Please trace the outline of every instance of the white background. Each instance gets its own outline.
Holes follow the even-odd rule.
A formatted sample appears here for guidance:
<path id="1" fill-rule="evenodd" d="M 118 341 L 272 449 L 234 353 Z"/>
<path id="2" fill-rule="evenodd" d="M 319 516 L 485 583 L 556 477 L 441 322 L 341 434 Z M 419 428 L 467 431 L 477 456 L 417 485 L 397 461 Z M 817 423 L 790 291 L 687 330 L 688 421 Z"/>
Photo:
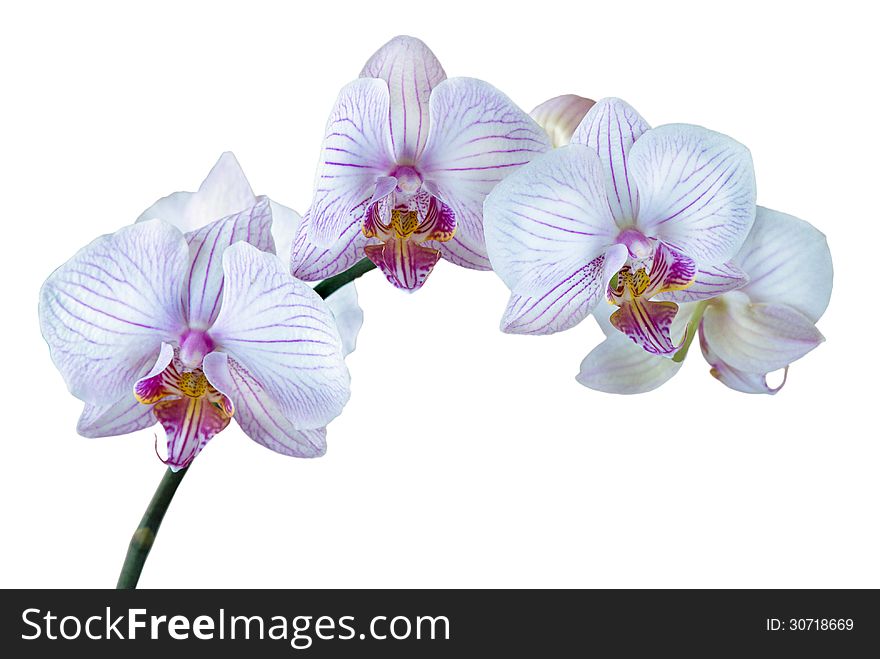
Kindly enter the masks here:
<path id="1" fill-rule="evenodd" d="M 154 431 L 107 439 L 80 439 L 74 431 L 81 404 L 68 394 L 39 334 L 37 288 L 48 274 L 94 237 L 131 222 L 160 195 L 195 189 L 223 150 L 234 150 L 255 190 L 302 211 L 307 206 L 323 127 L 339 88 L 357 75 L 365 60 L 391 36 L 404 32 L 425 39 L 450 74 L 489 80 L 527 110 L 557 93 L 623 97 L 653 124 L 691 121 L 728 134 L 750 146 L 756 164 L 760 204 L 801 216 L 827 233 L 835 262 L 836 288 L 820 328 L 829 340 L 791 368 L 788 386 L 776 397 L 739 395 L 714 381 L 696 349 L 680 375 L 659 391 L 636 397 L 611 396 L 585 389 L 573 381 L 581 359 L 601 337 L 592 320 L 554 337 L 508 337 L 496 329 L 508 294 L 498 278 L 442 263 L 417 295 L 399 293 L 373 272 L 358 284 L 367 320 L 350 363 L 353 400 L 331 427 L 327 457 L 311 461 L 280 457 L 249 440 L 234 424 L 210 443 L 191 468 L 168 514 L 141 580 L 144 587 L 880 587 L 877 418 L 877 56 L 870 3 L 628 2 L 624 3 L 382 2 L 22 3 L 4 5 L 0 22 L 3 346 L 0 505 L 0 586 L 113 586 L 130 536 L 165 469 L 154 454 Z"/>

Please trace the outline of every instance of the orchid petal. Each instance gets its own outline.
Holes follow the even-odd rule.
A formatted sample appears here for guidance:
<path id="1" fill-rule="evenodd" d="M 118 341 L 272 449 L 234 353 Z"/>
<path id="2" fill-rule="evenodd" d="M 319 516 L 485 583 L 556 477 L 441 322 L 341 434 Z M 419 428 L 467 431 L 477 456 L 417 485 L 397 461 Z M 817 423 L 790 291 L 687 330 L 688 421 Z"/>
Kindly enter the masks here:
<path id="1" fill-rule="evenodd" d="M 620 244 L 609 247 L 606 253 L 595 259 L 540 296 L 522 296 L 514 293 L 510 299 L 501 322 L 502 332 L 518 334 L 549 334 L 568 329 L 581 322 L 594 308 L 605 292 L 609 281 L 626 260 L 626 247 Z"/>
<path id="2" fill-rule="evenodd" d="M 363 311 L 359 305 L 357 291 L 353 282 L 342 287 L 325 299 L 326 303 L 334 317 L 342 340 L 343 355 L 346 356 L 355 350 L 357 338 L 363 323 L 364 316 Z"/>
<path id="3" fill-rule="evenodd" d="M 160 219 L 177 227 L 183 233 L 195 230 L 212 221 L 241 211 L 254 205 L 256 200 L 252 190 L 240 166 L 233 153 L 225 152 L 220 157 L 196 192 L 177 192 L 159 200 L 139 216 L 138 222 L 154 219 Z"/>
<path id="4" fill-rule="evenodd" d="M 554 148 L 566 145 L 570 142 L 573 134 L 586 114 L 595 104 L 593 100 L 572 94 L 567 94 L 552 98 L 539 105 L 532 110 L 530 115 L 547 133 Z"/>
<path id="5" fill-rule="evenodd" d="M 693 284 L 685 289 L 660 294 L 654 299 L 671 301 L 679 303 L 698 301 L 720 296 L 725 293 L 740 289 L 749 281 L 748 276 L 734 262 L 729 262 L 716 266 L 712 266 L 697 270 Z"/>
<path id="6" fill-rule="evenodd" d="M 300 428 L 315 428 L 325 425 L 340 413 L 349 396 L 349 375 L 343 359 L 341 338 L 330 310 L 315 292 L 304 283 L 290 276 L 277 258 L 240 241 L 227 249 L 222 259 L 225 281 L 221 310 L 210 332 L 218 350 L 225 352 L 251 377 L 256 380 L 288 419 L 295 419 Z"/>
<path id="7" fill-rule="evenodd" d="M 659 238 L 696 260 L 700 268 L 721 264 L 731 258 L 744 241 L 754 221 L 756 188 L 752 160 L 748 149 L 729 137 L 697 126 L 679 124 L 662 126 L 646 132 L 633 146 L 629 155 L 629 174 L 639 193 L 638 228 L 647 235 Z"/>
<path id="8" fill-rule="evenodd" d="M 335 275 L 351 267 L 364 258 L 364 248 L 368 240 L 363 234 L 361 224 L 363 219 L 359 216 L 350 222 L 327 248 L 320 246 L 310 239 L 311 213 L 307 211 L 295 236 L 291 253 L 291 272 L 297 278 L 304 281 L 318 281 Z"/>
<path id="9" fill-rule="evenodd" d="M 319 457 L 326 452 L 326 429 L 322 427 L 308 430 L 299 430 L 292 421 L 284 415 L 268 393 L 248 371 L 229 359 L 225 353 L 214 352 L 206 356 L 204 368 L 205 374 L 214 386 L 223 389 L 232 400 L 235 407 L 235 418 L 244 432 L 253 440 L 269 449 L 285 455 L 304 458 Z"/>
<path id="10" fill-rule="evenodd" d="M 86 403 L 77 425 L 77 432 L 82 436 L 92 438 L 115 436 L 128 434 L 154 425 L 156 420 L 150 407 L 142 404 L 136 400 L 132 394 L 129 392 L 119 400 L 114 403 L 99 405 Z"/>
<path id="11" fill-rule="evenodd" d="M 727 294 L 716 303 L 711 304 L 706 310 L 703 318 L 702 327 L 708 347 L 723 361 L 736 369 L 752 373 L 768 373 L 786 366 L 800 358 L 819 345 L 824 339 L 811 320 L 800 312 L 788 306 L 768 303 L 752 303 L 744 292 L 736 291 Z"/>
<path id="12" fill-rule="evenodd" d="M 292 253 L 293 243 L 302 222 L 302 217 L 292 209 L 270 200 L 271 226 L 271 233 L 275 248 L 275 252 L 285 264 L 289 263 Z"/>
<path id="13" fill-rule="evenodd" d="M 360 220 L 367 203 L 373 195 L 377 178 L 388 175 L 393 166 L 392 147 L 388 124 L 389 100 L 388 88 L 383 81 L 375 79 L 359 79 L 347 85 L 341 91 L 328 121 L 317 172 L 311 213 L 310 238 L 322 247 L 328 247 L 354 222 Z"/>
<path id="14" fill-rule="evenodd" d="M 549 138 L 539 126 L 507 97 L 488 83 L 470 78 L 455 78 L 445 81 L 436 87 L 430 98 L 431 131 L 419 168 L 427 182 L 436 192 L 439 199 L 451 208 L 456 218 L 456 235 L 451 239 L 460 245 L 448 249 L 455 255 L 477 252 L 477 266 L 486 257 L 483 230 L 483 202 L 497 183 L 519 168 L 550 148 Z M 453 262 L 466 265 L 473 260 L 452 258 Z"/>
<path id="15" fill-rule="evenodd" d="M 679 370 L 683 362 L 678 362 L 652 354 L 643 349 L 619 332 L 615 332 L 592 350 L 582 361 L 576 380 L 582 385 L 595 390 L 617 394 L 637 394 L 654 390 L 672 378 Z"/>
<path id="16" fill-rule="evenodd" d="M 788 372 L 788 365 L 784 370 L 783 381 L 776 387 L 770 387 L 767 382 L 767 373 L 750 373 L 738 370 L 725 363 L 709 348 L 701 328 L 700 333 L 700 344 L 704 357 L 711 367 L 710 374 L 728 387 L 737 391 L 750 394 L 765 394 L 774 395 L 786 384 Z"/>
<path id="17" fill-rule="evenodd" d="M 609 317 L 613 326 L 650 354 L 672 357 L 677 351 L 683 340 L 677 343 L 672 340 L 670 328 L 678 310 L 678 305 L 671 302 L 655 302 L 638 298 L 620 302 L 620 308 Z"/>
<path id="18" fill-rule="evenodd" d="M 645 298 L 650 298 L 656 293 L 668 292 L 689 289 L 695 280 L 696 268 L 693 260 L 662 242 L 658 242 L 655 247 L 650 266 L 649 272 L 650 284 L 643 294 Z"/>
<path id="19" fill-rule="evenodd" d="M 137 380 L 133 386 L 133 396 L 140 404 L 151 405 L 167 395 L 165 384 L 164 372 L 174 359 L 175 353 L 173 346 L 168 343 L 162 343 L 159 354 L 151 370 Z"/>
<path id="20" fill-rule="evenodd" d="M 758 206 L 755 224 L 735 260 L 752 278 L 744 290 L 753 301 L 787 305 L 799 311 L 815 322 L 822 316 L 829 302 L 833 283 L 833 270 L 830 252 L 824 235 L 808 223 L 792 216 Z"/>
<path id="21" fill-rule="evenodd" d="M 639 206 L 638 190 L 629 172 L 628 163 L 629 153 L 633 145 L 650 127 L 634 108 L 621 99 L 613 98 L 600 99 L 589 111 L 571 137 L 571 142 L 588 146 L 597 152 L 603 167 L 608 203 L 615 221 L 622 227 L 631 225 L 636 216 Z"/>
<path id="22" fill-rule="evenodd" d="M 390 96 L 390 130 L 394 156 L 397 161 L 415 161 L 421 154 L 429 135 L 429 100 L 432 89 L 446 78 L 444 70 L 431 50 L 421 40 L 408 36 L 397 36 L 384 45 L 369 59 L 359 77 L 383 79 L 387 84 Z"/>
<path id="23" fill-rule="evenodd" d="M 268 198 L 260 197 L 255 205 L 249 209 L 214 222 L 186 235 L 190 252 L 190 266 L 183 288 L 183 299 L 190 327 L 206 329 L 211 325 L 219 312 L 223 283 L 223 272 L 222 257 L 227 247 L 238 241 L 245 241 L 266 252 L 275 253 L 275 246 L 271 232 L 273 219 Z"/>
<path id="24" fill-rule="evenodd" d="M 180 283 L 184 275 L 188 258 L 186 242 L 178 230 L 168 224 L 155 220 L 125 227 L 114 234 L 102 236 L 84 248 L 51 275 L 41 288 L 39 312 L 42 333 L 49 346 L 51 356 L 73 395 L 95 405 L 115 403 L 130 391 L 133 384 L 155 358 L 163 341 L 176 340 L 185 323 L 180 297 Z"/>
<path id="25" fill-rule="evenodd" d="M 487 248 L 494 269 L 511 291 L 522 295 L 541 296 L 601 255 L 610 244 L 614 244 L 618 229 L 611 216 L 606 202 L 601 164 L 594 151 L 585 146 L 572 144 L 549 152 L 528 166 L 522 168 L 499 184 L 486 200 L 485 208 Z"/>

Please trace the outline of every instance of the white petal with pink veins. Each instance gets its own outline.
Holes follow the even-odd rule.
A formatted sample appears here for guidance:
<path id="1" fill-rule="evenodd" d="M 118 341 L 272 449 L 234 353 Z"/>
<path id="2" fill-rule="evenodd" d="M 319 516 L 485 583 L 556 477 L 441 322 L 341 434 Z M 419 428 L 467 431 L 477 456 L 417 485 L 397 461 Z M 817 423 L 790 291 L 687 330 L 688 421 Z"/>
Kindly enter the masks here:
<path id="1" fill-rule="evenodd" d="M 181 233 L 171 225 L 154 220 L 125 227 L 114 234 L 102 236 L 84 248 L 51 275 L 41 289 L 39 313 L 42 333 L 50 348 L 52 358 L 74 396 L 97 405 L 116 403 L 131 389 L 135 381 L 156 358 L 163 341 L 175 341 L 185 325 L 180 290 L 188 260 L 187 245 Z"/>
<path id="2" fill-rule="evenodd" d="M 261 252 L 247 243 L 240 242 L 227 249 L 223 257 L 225 281 L 221 311 L 211 331 L 217 350 L 226 353 L 263 388 L 287 418 L 302 428 L 315 428 L 325 425 L 339 414 L 349 397 L 349 375 L 343 359 L 342 341 L 335 320 L 325 302 L 307 285 L 291 276 L 275 256 Z"/>
<path id="3" fill-rule="evenodd" d="M 756 188 L 752 160 L 748 149 L 729 137 L 698 126 L 675 124 L 658 127 L 647 132 L 633 145 L 629 155 L 628 171 L 640 194 L 636 227 L 648 236 L 660 238 L 696 261 L 699 269 L 729 261 L 743 243 L 754 221 Z"/>

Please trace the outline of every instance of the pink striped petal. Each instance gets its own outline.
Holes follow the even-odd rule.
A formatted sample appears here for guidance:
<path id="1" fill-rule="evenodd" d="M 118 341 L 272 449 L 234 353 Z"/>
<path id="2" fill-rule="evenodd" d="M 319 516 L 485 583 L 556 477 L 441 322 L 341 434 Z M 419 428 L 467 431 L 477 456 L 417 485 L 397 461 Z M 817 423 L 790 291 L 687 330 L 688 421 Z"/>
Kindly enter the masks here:
<path id="1" fill-rule="evenodd" d="M 341 231 L 335 240 L 328 246 L 320 246 L 310 239 L 310 226 L 311 222 L 310 211 L 307 211 L 293 241 L 290 266 L 292 274 L 297 278 L 304 281 L 318 281 L 332 276 L 350 268 L 365 257 L 364 248 L 368 241 L 362 230 L 362 221 L 363 209 L 359 213 L 353 213 L 350 222 Z M 363 208 L 367 206 L 365 201 Z"/>
<path id="2" fill-rule="evenodd" d="M 598 301 L 603 297 L 612 276 L 619 270 L 626 258 L 626 248 L 622 245 L 613 245 L 601 256 L 595 259 L 540 295 L 532 296 L 512 294 L 501 322 L 502 332 L 518 334 L 549 334 L 568 329 L 581 322 L 595 307 Z"/>
<path id="3" fill-rule="evenodd" d="M 705 311 L 702 323 L 702 329 L 708 346 L 720 359 L 733 368 L 752 373 L 768 373 L 784 367 L 799 359 L 823 342 L 824 338 L 810 318 L 789 306 L 767 303 L 753 303 L 746 294 L 740 291 L 727 294 L 716 303 L 711 304 Z"/>
<path id="4" fill-rule="evenodd" d="M 696 266 L 693 260 L 662 242 L 657 241 L 648 271 L 650 283 L 643 295 L 646 299 L 657 293 L 689 289 L 693 284 L 696 274 Z"/>
<path id="5" fill-rule="evenodd" d="M 743 290 L 753 301 L 787 305 L 798 310 L 814 322 L 822 316 L 829 302 L 833 283 L 833 269 L 831 255 L 824 235 L 808 223 L 792 216 L 758 206 L 755 224 L 735 260 L 752 278 Z"/>
<path id="6" fill-rule="evenodd" d="M 719 296 L 725 293 L 740 289 L 750 280 L 743 270 L 732 262 L 728 262 L 723 264 L 696 270 L 694 283 L 685 289 L 659 294 L 656 299 L 665 300 L 681 303 L 703 300 Z"/>
<path id="7" fill-rule="evenodd" d="M 593 100 L 572 94 L 568 94 L 552 98 L 533 109 L 529 115 L 547 132 L 553 147 L 563 146 L 569 143 L 573 134 L 587 113 L 596 104 Z"/>
<path id="8" fill-rule="evenodd" d="M 325 425 L 340 413 L 349 396 L 349 375 L 343 359 L 341 337 L 329 308 L 308 285 L 292 277 L 277 258 L 240 241 L 227 249 L 223 258 L 225 280 L 221 310 L 211 331 L 218 350 L 226 353 L 264 389 L 287 419 L 294 419 L 300 428 L 315 428 Z"/>
<path id="9" fill-rule="evenodd" d="M 94 405 L 86 403 L 77 425 L 77 431 L 80 435 L 91 438 L 115 436 L 128 434 L 154 425 L 156 420 L 150 407 L 142 404 L 129 392 L 115 403 L 100 405 Z"/>
<path id="10" fill-rule="evenodd" d="M 387 83 L 390 95 L 390 128 L 393 152 L 397 162 L 417 161 L 425 146 L 429 131 L 429 99 L 432 89 L 446 78 L 444 70 L 430 49 L 421 40 L 407 36 L 397 36 L 382 47 L 369 59 L 361 73 L 361 77 L 382 79 Z"/>
<path id="11" fill-rule="evenodd" d="M 615 243 L 618 229 L 611 216 L 605 196 L 602 166 L 594 151 L 582 145 L 573 144 L 548 152 L 531 164 L 520 169 L 497 186 L 485 202 L 485 228 L 488 252 L 494 269 L 513 293 L 529 296 L 542 296 L 604 253 L 608 246 Z"/>
<path id="12" fill-rule="evenodd" d="M 361 219 L 367 202 L 372 198 L 378 178 L 386 176 L 393 170 L 394 162 L 389 126 L 389 94 L 387 86 L 383 81 L 375 79 L 359 79 L 347 85 L 340 93 L 329 119 L 320 155 L 312 204 L 309 238 L 321 247 L 329 247 L 352 223 Z"/>
<path id="13" fill-rule="evenodd" d="M 576 378 L 579 383 L 589 388 L 607 393 L 622 394 L 636 394 L 651 391 L 664 384 L 678 372 L 683 362 L 677 362 L 649 353 L 622 334 L 615 332 L 590 352 L 581 363 L 580 371 Z"/>
<path id="14" fill-rule="evenodd" d="M 41 289 L 39 311 L 41 329 L 53 360 L 74 396 L 96 405 L 114 404 L 129 393 L 134 383 L 154 361 L 163 341 L 175 341 L 184 327 L 180 286 L 188 260 L 187 245 L 180 232 L 169 224 L 154 220 L 125 227 L 114 234 L 102 236 L 81 250 L 48 278 Z"/>
<path id="15" fill-rule="evenodd" d="M 630 150 L 634 144 L 650 127 L 634 108 L 621 99 L 613 98 L 606 98 L 600 100 L 591 108 L 575 131 L 571 138 L 571 142 L 588 146 L 597 152 L 603 167 L 609 207 L 616 222 L 622 227 L 631 225 L 639 209 L 639 192 L 630 175 L 628 161 Z"/>
<path id="16" fill-rule="evenodd" d="M 645 133 L 630 150 L 628 168 L 630 181 L 635 183 L 639 194 L 637 226 L 646 235 L 661 239 L 696 260 L 699 268 L 722 264 L 730 259 L 743 243 L 752 225 L 755 215 L 755 177 L 750 153 L 745 147 L 727 136 L 696 126 L 679 124 L 662 126 Z"/>
<path id="17" fill-rule="evenodd" d="M 253 440 L 269 449 L 288 456 L 307 458 L 322 456 L 326 450 L 326 431 L 324 427 L 300 431 L 296 426 L 296 419 L 287 418 L 270 395 L 253 376 L 249 371 L 223 353 L 213 352 L 205 360 L 205 374 L 213 384 L 227 393 L 234 403 L 236 420 L 244 432 Z"/>
<path id="18" fill-rule="evenodd" d="M 253 206 L 257 202 L 254 194 L 240 166 L 233 153 L 225 152 L 220 157 L 196 192 L 176 192 L 159 200 L 141 214 L 137 221 L 160 219 L 173 225 L 185 233 L 197 229 L 214 220 L 242 211 Z"/>
<path id="19" fill-rule="evenodd" d="M 700 344 L 704 357 L 711 367 L 710 374 L 728 387 L 737 391 L 750 394 L 765 394 L 774 395 L 786 384 L 788 372 L 788 365 L 784 370 L 783 381 L 776 387 L 770 387 L 767 382 L 767 373 L 750 373 L 738 370 L 727 364 L 711 351 L 700 328 Z"/>
<path id="20" fill-rule="evenodd" d="M 456 78 L 445 81 L 436 87 L 430 98 L 431 130 L 428 142 L 418 166 L 429 188 L 435 190 L 439 198 L 453 210 L 457 222 L 456 235 L 460 246 L 449 250 L 455 254 L 474 250 L 478 259 L 459 259 L 458 264 L 467 265 L 470 260 L 480 265 L 486 257 L 483 230 L 483 201 L 497 183 L 550 148 L 549 138 L 539 126 L 507 97 L 486 82 L 469 78 Z"/>
<path id="21" fill-rule="evenodd" d="M 651 354 L 672 357 L 677 351 L 684 339 L 675 342 L 670 335 L 670 328 L 678 310 L 678 305 L 671 302 L 655 302 L 636 298 L 620 302 L 620 308 L 609 317 L 612 325 L 627 336 L 640 347 Z"/>
<path id="22" fill-rule="evenodd" d="M 266 252 L 275 253 L 275 244 L 271 233 L 272 219 L 269 199 L 261 196 L 254 206 L 242 212 L 223 218 L 186 235 L 190 252 L 190 265 L 183 289 L 183 298 L 188 317 L 188 323 L 191 328 L 208 329 L 219 314 L 223 285 L 223 273 L 222 256 L 227 247 L 239 241 L 245 241 Z"/>

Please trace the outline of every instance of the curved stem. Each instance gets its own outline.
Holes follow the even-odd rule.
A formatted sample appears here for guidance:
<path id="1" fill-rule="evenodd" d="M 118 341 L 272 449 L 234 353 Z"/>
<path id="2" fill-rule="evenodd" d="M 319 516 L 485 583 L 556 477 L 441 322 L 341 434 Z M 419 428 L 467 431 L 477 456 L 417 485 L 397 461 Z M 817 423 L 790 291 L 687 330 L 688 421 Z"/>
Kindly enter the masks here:
<path id="1" fill-rule="evenodd" d="M 117 584 L 117 589 L 134 589 L 138 582 L 145 562 L 155 540 L 156 535 L 170 503 L 188 468 L 184 468 L 176 472 L 168 469 L 165 473 L 152 499 L 149 504 L 139 525 L 132 537 Z"/>
<path id="2" fill-rule="evenodd" d="M 324 300 L 340 288 L 366 273 L 376 268 L 376 267 L 369 259 L 365 258 L 360 261 L 350 268 L 338 274 L 321 281 L 314 289 Z"/>

